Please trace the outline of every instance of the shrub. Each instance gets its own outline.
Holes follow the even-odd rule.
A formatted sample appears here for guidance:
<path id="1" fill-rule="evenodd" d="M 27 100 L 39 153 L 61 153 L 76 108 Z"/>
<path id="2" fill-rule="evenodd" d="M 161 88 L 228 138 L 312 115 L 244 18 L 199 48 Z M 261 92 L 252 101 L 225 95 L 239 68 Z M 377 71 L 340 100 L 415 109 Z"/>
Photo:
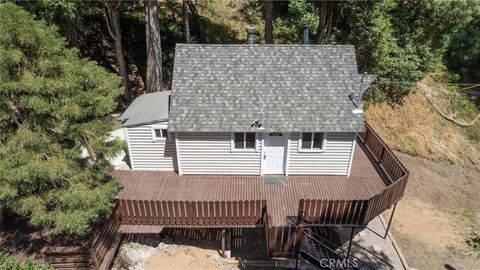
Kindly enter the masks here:
<path id="1" fill-rule="evenodd" d="M 1 252 L 0 253 L 0 269 L 19 270 L 53 270 L 53 268 L 32 258 L 28 258 L 28 259 L 22 262 L 18 261 L 15 257 L 7 253 Z"/>

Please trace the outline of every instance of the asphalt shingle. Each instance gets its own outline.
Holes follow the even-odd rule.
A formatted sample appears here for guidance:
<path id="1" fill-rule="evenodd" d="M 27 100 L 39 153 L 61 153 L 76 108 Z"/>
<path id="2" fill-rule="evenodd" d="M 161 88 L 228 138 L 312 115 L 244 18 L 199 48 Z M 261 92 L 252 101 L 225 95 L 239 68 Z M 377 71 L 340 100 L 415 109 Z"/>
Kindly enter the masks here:
<path id="1" fill-rule="evenodd" d="M 257 130 L 252 125 L 259 117 L 259 111 L 265 112 L 262 123 L 265 131 L 286 132 L 312 131 L 325 132 L 355 132 L 364 130 L 364 115 L 351 113 L 355 107 L 348 95 L 358 92 L 361 77 L 358 73 L 354 47 L 347 45 L 336 46 L 314 45 L 239 45 L 177 44 L 174 63 L 171 107 L 169 121 L 169 132 L 236 132 Z M 364 81 L 363 89 L 367 87 L 373 77 L 369 76 Z"/>
<path id="2" fill-rule="evenodd" d="M 149 93 L 141 95 L 134 100 L 123 114 L 119 118 L 119 120 L 123 121 L 123 127 L 131 127 L 140 125 L 145 124 L 149 124 L 157 122 L 164 121 L 168 120 L 169 112 L 169 103 L 170 95 L 171 91 L 163 91 L 161 92 Z"/>

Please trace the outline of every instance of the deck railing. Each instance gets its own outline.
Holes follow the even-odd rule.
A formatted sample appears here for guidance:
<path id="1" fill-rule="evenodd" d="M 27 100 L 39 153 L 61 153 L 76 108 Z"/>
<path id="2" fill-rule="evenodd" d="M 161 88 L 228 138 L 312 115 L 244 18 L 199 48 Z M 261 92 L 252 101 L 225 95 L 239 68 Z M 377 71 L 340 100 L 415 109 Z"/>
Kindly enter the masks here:
<path id="1" fill-rule="evenodd" d="M 141 200 L 125 200 L 121 199 L 119 203 L 121 211 L 121 223 L 131 225 L 163 225 L 169 227 L 174 227 L 178 226 L 185 227 L 250 227 L 263 226 L 266 213 L 266 200 L 236 201 L 175 201 Z"/>
<path id="2" fill-rule="evenodd" d="M 357 140 L 384 181 L 386 188 L 368 200 L 351 201 L 313 200 L 300 200 L 299 204 L 298 223 L 329 226 L 335 225 L 350 226 L 364 226 L 370 221 L 387 209 L 391 207 L 403 197 L 409 174 L 407 170 L 376 132 L 366 122 L 366 131 L 357 136 Z"/>
<path id="3" fill-rule="evenodd" d="M 100 269 L 107 269 L 112 261 L 116 250 L 121 240 L 121 235 L 119 232 L 120 223 L 120 219 L 118 211 L 118 204 L 116 204 L 111 214 L 107 219 L 99 233 L 94 239 L 91 246 L 91 258 L 94 264 Z"/>
<path id="4" fill-rule="evenodd" d="M 369 200 L 312 200 L 306 199 L 308 200 L 300 199 L 299 204 L 298 217 L 297 224 L 301 224 L 305 225 L 310 224 L 329 226 L 335 226 L 339 225 L 344 226 L 358 226 L 364 222 L 369 205 Z"/>
<path id="5" fill-rule="evenodd" d="M 324 259 L 333 259 L 340 260 L 347 264 L 345 267 L 335 269 L 355 269 L 372 270 L 379 269 L 392 270 L 393 266 L 384 259 L 351 240 L 351 244 L 355 247 L 355 252 L 349 252 L 349 249 L 331 241 L 331 240 L 321 236 L 311 231 L 305 231 L 303 235 L 305 241 L 303 245 L 303 250 L 301 247 L 300 253 L 303 254 L 308 255 L 309 259 L 313 259 L 313 264 L 316 265 L 314 261 L 320 262 Z M 318 257 L 318 252 L 314 251 L 319 248 L 324 249 L 326 254 L 332 255 L 333 258 L 328 258 Z M 313 246 L 310 246 L 306 243 L 313 242 Z M 314 252 L 309 252 L 312 248 Z"/>
<path id="6" fill-rule="evenodd" d="M 388 181 L 392 184 L 399 181 L 403 176 L 408 175 L 408 171 L 398 158 L 394 154 L 392 151 L 380 137 L 372 128 L 367 122 L 366 125 L 366 130 L 364 133 L 360 133 L 357 138 L 357 142 L 363 147 L 369 157 L 373 162 L 377 163 L 384 174 L 383 177 L 386 177 Z"/>
<path id="7" fill-rule="evenodd" d="M 366 131 L 358 136 L 358 141 L 361 146 L 363 146 L 365 151 L 374 164 L 380 172 L 380 175 L 384 178 L 387 188 L 369 200 L 369 205 L 365 219 L 365 224 L 380 214 L 385 210 L 391 207 L 403 197 L 409 174 L 408 170 L 405 167 L 392 151 L 380 137 L 371 127 L 367 122 L 366 125 Z"/>
<path id="8" fill-rule="evenodd" d="M 109 268 L 121 239 L 120 238 L 121 236 L 118 230 L 120 223 L 116 206 L 103 224 L 101 228 L 90 243 L 86 245 L 68 246 L 47 246 L 41 249 L 41 253 L 43 260 L 51 265 L 55 269 L 82 269 L 105 270 Z"/>

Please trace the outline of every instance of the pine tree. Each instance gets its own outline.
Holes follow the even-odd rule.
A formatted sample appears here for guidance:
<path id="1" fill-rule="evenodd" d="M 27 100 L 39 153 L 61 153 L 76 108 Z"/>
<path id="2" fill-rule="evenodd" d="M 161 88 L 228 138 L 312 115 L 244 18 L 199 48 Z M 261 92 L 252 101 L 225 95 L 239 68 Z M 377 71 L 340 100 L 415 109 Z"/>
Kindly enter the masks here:
<path id="1" fill-rule="evenodd" d="M 28 216 L 31 224 L 44 227 L 54 234 L 84 232 L 98 216 L 111 211 L 112 202 L 119 188 L 118 180 L 110 181 L 107 176 L 111 168 L 106 158 L 118 152 L 124 144 L 118 141 L 106 141 L 108 134 L 113 128 L 113 123 L 106 120 L 105 116 L 113 111 L 117 105 L 115 100 L 122 92 L 120 85 L 121 79 L 100 67 L 95 62 L 77 58 L 77 49 L 66 49 L 66 41 L 58 34 L 56 26 L 48 26 L 42 21 L 37 21 L 29 14 L 13 3 L 0 4 L 0 188 L 0 204 L 21 215 Z M 82 149 L 88 149 L 91 158 L 88 162 L 81 155 Z"/>
<path id="2" fill-rule="evenodd" d="M 158 0 L 144 0 L 145 24 L 146 44 L 147 52 L 146 89 L 147 92 L 155 92 L 162 91 L 162 56 L 161 43 L 160 24 L 158 12 Z"/>
<path id="3" fill-rule="evenodd" d="M 273 42 L 273 1 L 268 0 L 264 0 L 264 17 L 265 25 L 264 29 L 265 35 L 265 44 L 272 44 Z"/>
<path id="4" fill-rule="evenodd" d="M 108 31 L 110 35 L 114 42 L 114 47 L 116 58 L 116 62 L 119 74 L 122 78 L 122 84 L 124 88 L 124 92 L 123 97 L 126 102 L 129 103 L 131 99 L 130 94 L 130 85 L 128 76 L 129 74 L 128 67 L 125 61 L 124 53 L 122 44 L 122 40 L 120 20 L 120 11 L 122 7 L 122 3 L 118 2 L 104 1 L 104 15 Z"/>

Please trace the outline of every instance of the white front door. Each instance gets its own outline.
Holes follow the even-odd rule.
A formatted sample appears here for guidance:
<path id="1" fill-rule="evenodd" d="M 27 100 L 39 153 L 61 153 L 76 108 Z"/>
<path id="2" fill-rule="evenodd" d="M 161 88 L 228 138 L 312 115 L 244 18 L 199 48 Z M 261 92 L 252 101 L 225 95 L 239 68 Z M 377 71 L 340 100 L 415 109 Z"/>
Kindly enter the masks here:
<path id="1" fill-rule="evenodd" d="M 285 133 L 271 132 L 273 133 L 264 133 L 264 137 L 263 162 L 263 174 L 284 174 L 284 161 L 285 153 L 287 142 L 287 134 Z"/>

